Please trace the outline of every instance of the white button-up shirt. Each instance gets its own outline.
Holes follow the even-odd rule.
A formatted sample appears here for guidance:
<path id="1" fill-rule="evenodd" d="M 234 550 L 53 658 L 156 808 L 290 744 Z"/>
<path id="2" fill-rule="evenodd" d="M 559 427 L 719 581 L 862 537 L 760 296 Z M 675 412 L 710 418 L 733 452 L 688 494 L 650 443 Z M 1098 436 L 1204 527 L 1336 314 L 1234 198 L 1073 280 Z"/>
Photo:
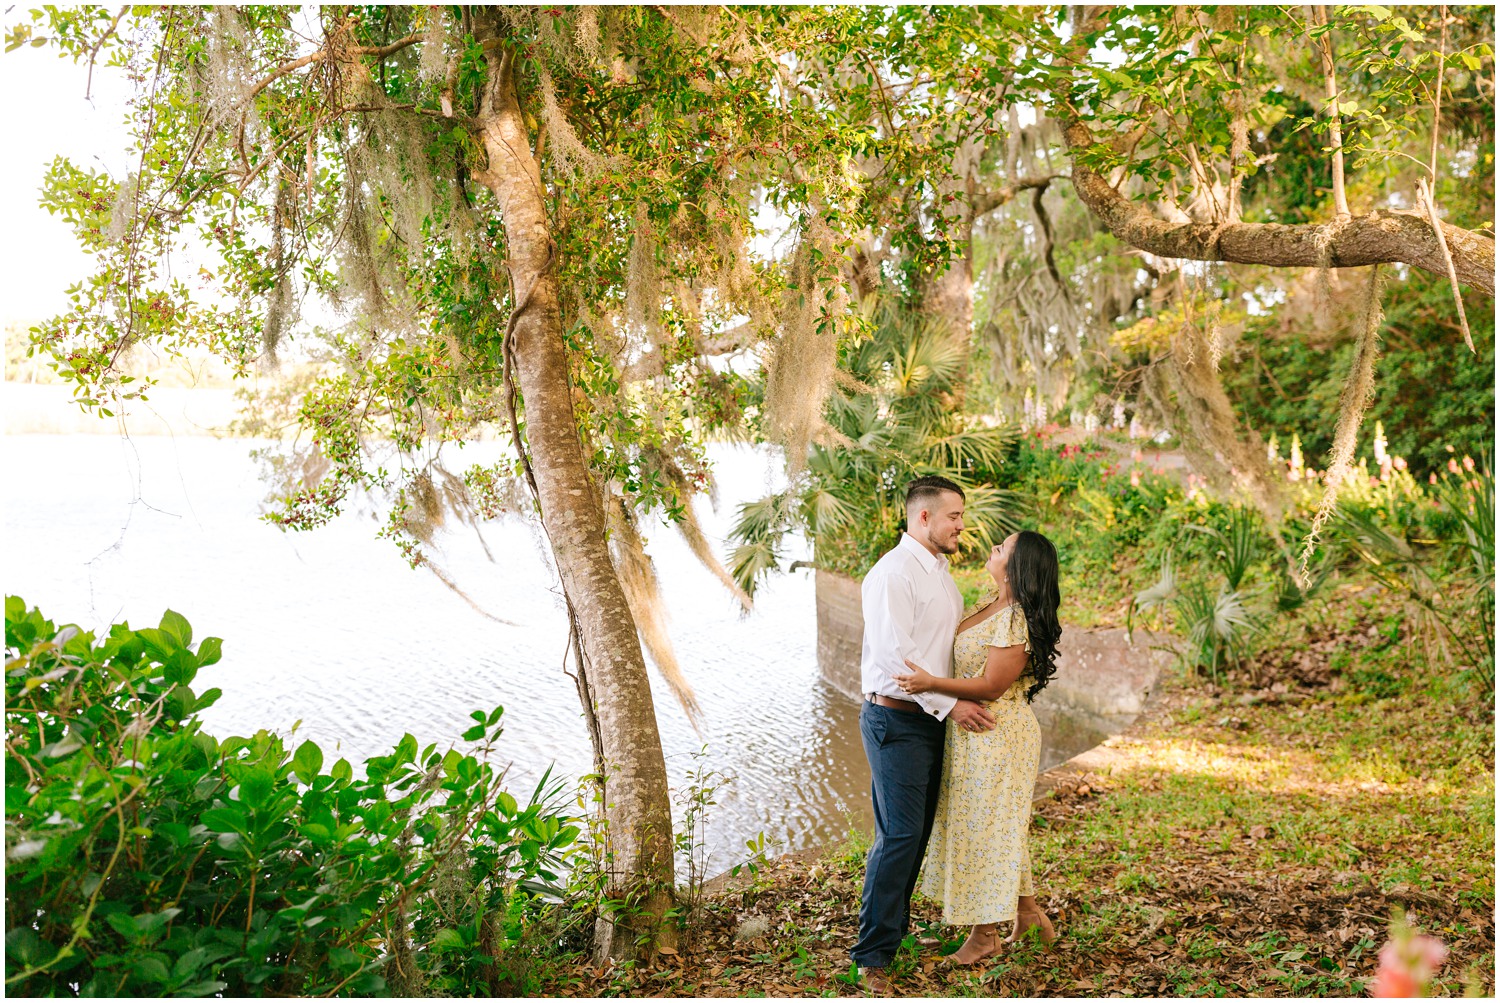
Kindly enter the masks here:
<path id="1" fill-rule="evenodd" d="M 863 692 L 916 701 L 924 711 L 943 721 L 958 701 L 954 696 L 931 692 L 914 695 L 902 692 L 893 675 L 911 671 L 904 663 L 908 658 L 934 676 L 951 677 L 953 644 L 963 607 L 961 595 L 950 574 L 946 557 L 934 554 L 904 531 L 899 544 L 877 562 L 862 581 L 862 602 L 864 622 L 861 667 Z"/>

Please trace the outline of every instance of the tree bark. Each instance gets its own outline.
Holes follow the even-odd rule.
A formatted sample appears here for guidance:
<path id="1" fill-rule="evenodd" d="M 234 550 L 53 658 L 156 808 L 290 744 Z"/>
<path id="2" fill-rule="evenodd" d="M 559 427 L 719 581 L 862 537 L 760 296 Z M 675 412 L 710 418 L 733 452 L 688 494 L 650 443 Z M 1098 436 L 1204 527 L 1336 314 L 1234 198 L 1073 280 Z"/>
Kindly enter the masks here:
<path id="1" fill-rule="evenodd" d="M 1329 134 L 1331 157 L 1332 192 L 1336 214 L 1341 217 L 1350 215 L 1346 192 L 1341 117 L 1338 98 L 1338 90 L 1331 37 L 1327 32 L 1314 42 L 1318 48 L 1325 85 L 1326 113 L 1329 121 Z M 1312 25 L 1326 27 L 1329 23 L 1327 5 L 1309 5 Z"/>
<path id="2" fill-rule="evenodd" d="M 1056 110 L 1064 124 L 1064 138 L 1072 160 L 1072 181 L 1081 201 L 1120 241 L 1161 257 L 1285 267 L 1354 267 L 1386 263 L 1403 263 L 1441 277 L 1449 274 L 1440 242 L 1428 220 L 1416 211 L 1377 211 L 1324 224 L 1180 223 L 1155 218 L 1145 205 L 1132 201 L 1110 185 L 1106 178 L 1082 162 L 1078 155 L 1095 144 L 1095 136 L 1063 92 Z M 1495 243 L 1491 238 L 1443 222 L 1442 227 L 1459 281 L 1493 297 L 1495 284 Z M 1079 50 L 1096 16 L 1097 8 L 1079 8 L 1074 34 L 1074 51 L 1068 59 L 1077 67 L 1088 56 Z"/>
<path id="3" fill-rule="evenodd" d="M 1074 154 L 1073 183 L 1081 201 L 1117 238 L 1134 247 L 1162 257 L 1286 267 L 1351 267 L 1400 262 L 1444 278 L 1448 273 L 1439 241 L 1429 222 L 1416 212 L 1378 211 L 1327 224 L 1298 225 L 1233 223 L 1221 226 L 1205 223 L 1173 223 L 1153 217 L 1147 207 L 1132 201 L 1110 186 L 1104 177 L 1078 161 L 1076 154 L 1094 143 L 1088 127 L 1075 118 L 1063 130 L 1070 152 Z M 1443 222 L 1443 233 L 1452 252 L 1458 280 L 1493 297 L 1495 284 L 1495 243 L 1489 238 Z"/>
<path id="4" fill-rule="evenodd" d="M 922 312 L 940 321 L 950 337 L 960 341 L 962 360 L 948 404 L 955 408 L 961 408 L 965 399 L 971 359 L 974 309 L 973 228 L 980 217 L 1008 203 L 1025 191 L 1045 191 L 1051 181 L 1064 175 L 1051 174 L 1038 177 L 1020 177 L 998 189 L 974 190 L 971 178 L 961 199 L 957 200 L 959 217 L 950 225 L 961 252 L 952 257 L 943 271 L 929 278 L 921 287 Z M 1046 255 L 1049 267 L 1053 269 L 1049 246 Z"/>
<path id="5" fill-rule="evenodd" d="M 954 255 L 941 272 L 928 278 L 921 286 L 921 309 L 923 314 L 937 322 L 946 337 L 954 343 L 960 353 L 960 360 L 950 391 L 946 394 L 945 407 L 961 410 L 965 401 L 972 351 L 973 299 L 973 268 L 972 223 L 965 209 L 965 218 L 954 230 L 962 252 Z"/>
<path id="6" fill-rule="evenodd" d="M 488 186 L 499 200 L 517 302 L 511 328 L 517 381 L 524 401 L 527 443 L 532 454 L 542 519 L 566 595 L 576 614 L 606 762 L 605 809 L 610 898 L 631 903 L 627 913 L 600 916 L 595 949 L 601 959 L 634 956 L 641 934 L 649 948 L 671 933 L 659 924 L 671 901 L 673 882 L 672 832 L 667 777 L 649 681 L 638 633 L 607 546 L 605 515 L 585 460 L 574 410 L 545 191 L 531 147 L 514 79 L 514 52 L 502 44 L 489 44 L 486 53 L 489 74 L 479 122 L 489 165 L 476 178 Z"/>

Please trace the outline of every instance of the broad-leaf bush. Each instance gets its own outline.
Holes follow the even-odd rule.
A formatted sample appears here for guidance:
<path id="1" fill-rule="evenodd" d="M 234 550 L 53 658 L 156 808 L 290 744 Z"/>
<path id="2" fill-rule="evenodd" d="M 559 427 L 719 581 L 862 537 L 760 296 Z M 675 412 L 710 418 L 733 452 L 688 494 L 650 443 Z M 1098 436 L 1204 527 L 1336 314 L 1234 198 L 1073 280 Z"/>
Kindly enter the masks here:
<path id="1" fill-rule="evenodd" d="M 71 625 L 59 628 L 16 596 L 6 598 L 6 988 L 14 995 L 496 995 L 511 992 L 524 971 L 523 941 L 532 924 L 547 923 L 562 869 L 580 831 L 557 807 L 560 785 L 542 783 L 524 806 L 504 790 L 485 754 L 500 732 L 501 709 L 476 713 L 464 740 L 479 744 L 477 755 L 420 745 L 408 734 L 389 755 L 370 758 L 359 771 L 343 758 L 330 763 L 313 741 L 292 747 L 270 732 L 219 740 L 204 732 L 196 715 L 221 695 L 192 688 L 198 671 L 220 659 L 219 638 L 194 639 L 186 619 L 169 610 L 156 628 L 135 630 L 118 623 L 102 639 Z"/>

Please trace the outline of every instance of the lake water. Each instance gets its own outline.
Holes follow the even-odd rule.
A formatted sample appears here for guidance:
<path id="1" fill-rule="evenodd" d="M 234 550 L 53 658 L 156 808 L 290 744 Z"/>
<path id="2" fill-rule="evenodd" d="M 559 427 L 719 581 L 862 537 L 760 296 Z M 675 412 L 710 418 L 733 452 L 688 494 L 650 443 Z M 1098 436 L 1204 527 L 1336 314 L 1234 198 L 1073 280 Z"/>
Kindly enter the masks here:
<path id="1" fill-rule="evenodd" d="M 224 660 L 200 673 L 196 688 L 221 687 L 225 695 L 205 714 L 208 731 L 223 736 L 265 728 L 309 739 L 354 763 L 389 750 L 406 733 L 442 745 L 457 742 L 472 710 L 504 705 L 506 729 L 497 749 L 511 789 L 524 797 L 547 766 L 570 778 L 591 770 L 591 754 L 572 680 L 562 673 L 568 625 L 548 556 L 536 530 L 518 520 L 489 523 L 482 544 L 469 528 L 439 536 L 438 562 L 478 605 L 516 627 L 482 617 L 428 572 L 409 569 L 392 544 L 374 538 L 379 525 L 371 512 L 351 513 L 312 533 L 286 534 L 258 519 L 264 494 L 246 440 L 156 436 L 127 439 L 106 435 L 18 435 L 4 437 L 5 588 L 55 620 L 97 629 L 123 618 L 136 626 L 154 625 L 166 607 L 184 614 L 198 635 L 224 638 Z M 734 778 L 709 814 L 706 843 L 710 874 L 743 860 L 745 841 L 761 831 L 787 851 L 828 843 L 869 818 L 869 773 L 858 739 L 858 706 L 823 683 L 816 668 L 814 586 L 810 570 L 779 576 L 763 589 L 748 617 L 667 525 L 645 528 L 662 585 L 677 654 L 705 712 L 700 736 L 653 670 L 657 711 L 670 779 L 679 788 L 698 763 Z M 700 500 L 703 529 L 720 545 L 739 502 L 762 496 L 782 482 L 767 453 L 747 447 L 719 446 L 711 450 L 721 490 L 717 513 Z M 470 446 L 455 467 L 484 460 L 497 445 Z M 1047 749 L 1043 768 L 1080 750 Z M 783 558 L 788 562 L 807 555 L 799 542 Z"/>

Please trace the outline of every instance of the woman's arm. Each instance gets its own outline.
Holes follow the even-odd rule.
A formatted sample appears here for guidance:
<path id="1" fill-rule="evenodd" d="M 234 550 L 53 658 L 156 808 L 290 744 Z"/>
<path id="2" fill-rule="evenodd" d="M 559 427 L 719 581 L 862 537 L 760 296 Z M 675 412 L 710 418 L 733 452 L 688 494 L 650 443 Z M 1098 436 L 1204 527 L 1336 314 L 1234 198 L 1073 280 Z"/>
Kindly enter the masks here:
<path id="1" fill-rule="evenodd" d="M 910 693 L 937 692 L 965 699 L 984 701 L 996 699 L 1005 694 L 1024 672 L 1030 655 L 1023 643 L 1004 647 L 988 646 L 984 674 L 973 678 L 955 679 L 936 677 L 908 661 L 907 666 L 914 671 L 908 674 L 897 674 L 894 678 L 904 691 Z"/>

